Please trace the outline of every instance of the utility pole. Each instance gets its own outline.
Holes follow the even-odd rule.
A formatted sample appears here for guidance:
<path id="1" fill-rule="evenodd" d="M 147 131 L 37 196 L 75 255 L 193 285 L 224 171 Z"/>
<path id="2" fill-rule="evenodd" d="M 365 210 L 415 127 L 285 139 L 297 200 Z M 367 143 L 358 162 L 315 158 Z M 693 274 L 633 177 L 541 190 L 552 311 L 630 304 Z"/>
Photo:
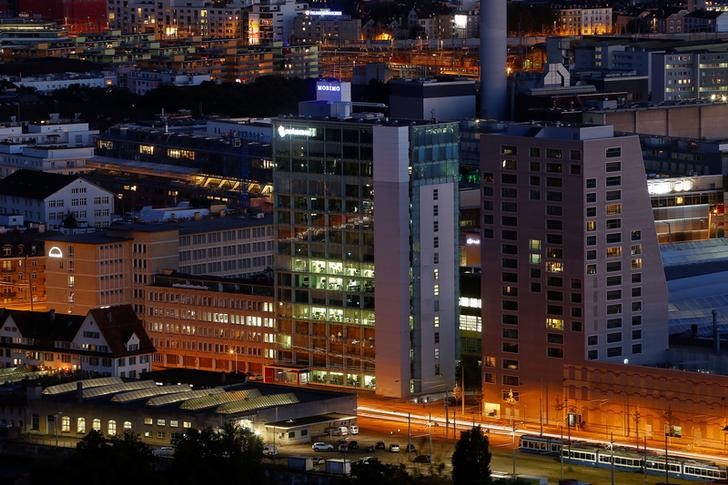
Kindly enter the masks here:
<path id="1" fill-rule="evenodd" d="M 644 485 L 647 485 L 647 476 L 646 471 L 647 463 L 646 465 L 647 455 L 647 439 L 648 438 L 644 437 L 644 451 L 643 472 L 643 481 Z"/>
<path id="2" fill-rule="evenodd" d="M 453 409 L 453 440 L 455 445 L 457 441 L 457 437 L 456 418 L 456 413 L 457 409 L 455 406 Z"/>
<path id="3" fill-rule="evenodd" d="M 564 470 L 563 463 L 564 465 L 563 454 L 563 449 L 559 450 L 560 454 L 560 480 L 562 480 L 563 482 L 564 476 Z M 563 423 L 560 427 L 560 440 L 562 444 L 562 448 L 563 448 Z"/>
<path id="4" fill-rule="evenodd" d="M 445 437 L 447 438 L 449 434 L 449 417 L 448 400 L 449 398 L 446 392 L 445 394 L 445 414 L 446 422 L 445 433 Z"/>
<path id="5" fill-rule="evenodd" d="M 667 430 L 665 430 L 665 483 L 669 485 L 669 466 L 668 461 L 669 457 L 668 450 L 669 441 L 668 440 L 670 433 L 672 433 L 672 425 L 671 423 L 672 419 L 672 415 L 671 408 L 669 405 L 665 415 L 667 423 Z"/>
<path id="6" fill-rule="evenodd" d="M 429 448 L 430 462 L 432 459 L 432 424 L 433 426 L 431 411 L 429 414 L 429 422 L 428 420 L 429 428 Z"/>
<path id="7" fill-rule="evenodd" d="M 610 470 L 611 480 L 611 485 L 615 485 L 615 474 L 614 453 L 614 446 L 613 433 L 612 431 L 610 438 L 610 447 L 611 453 L 610 466 L 611 472 Z"/>
<path id="8" fill-rule="evenodd" d="M 464 374 L 465 370 L 464 364 L 461 360 L 461 413 L 464 419 L 465 413 L 465 378 Z"/>
<path id="9" fill-rule="evenodd" d="M 408 455 L 410 453 L 411 445 L 411 415 L 408 411 L 408 432 L 407 430 L 408 435 L 407 452 Z"/>
<path id="10" fill-rule="evenodd" d="M 513 480 L 516 481 L 516 442 L 515 438 L 516 434 L 516 423 L 511 416 L 512 422 L 512 472 Z"/>

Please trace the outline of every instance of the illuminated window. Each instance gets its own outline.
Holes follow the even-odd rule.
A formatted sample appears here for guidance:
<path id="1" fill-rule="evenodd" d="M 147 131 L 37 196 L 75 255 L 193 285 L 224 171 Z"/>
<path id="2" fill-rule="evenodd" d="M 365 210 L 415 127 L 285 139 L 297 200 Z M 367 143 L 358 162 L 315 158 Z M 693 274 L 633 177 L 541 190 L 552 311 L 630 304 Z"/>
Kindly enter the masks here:
<path id="1" fill-rule="evenodd" d="M 617 257 L 621 256 L 622 252 L 621 247 L 610 247 L 608 248 L 607 249 L 607 257 Z"/>
<path id="2" fill-rule="evenodd" d="M 546 318 L 546 322 L 547 328 L 552 329 L 559 330 L 563 330 L 564 324 L 563 320 L 559 318 L 554 318 L 548 317 L 550 318 Z"/>
<path id="3" fill-rule="evenodd" d="M 108 423 L 108 430 L 107 434 L 110 436 L 115 436 L 117 432 L 116 420 L 109 420 Z"/>
<path id="4" fill-rule="evenodd" d="M 153 419 L 150 417 L 145 417 L 144 420 L 144 424 L 147 425 L 152 425 L 153 423 Z"/>
<path id="5" fill-rule="evenodd" d="M 466 315 L 460 315 L 459 320 L 460 326 L 460 330 L 463 331 L 482 332 L 481 316 Z"/>
<path id="6" fill-rule="evenodd" d="M 191 160 L 195 160 L 195 152 L 190 150 L 175 149 L 171 148 L 167 150 L 167 155 L 171 158 L 178 159 L 182 158 Z"/>
<path id="7" fill-rule="evenodd" d="M 640 269 L 643 267 L 643 262 L 642 258 L 633 258 L 631 262 L 631 267 L 633 270 Z"/>
<path id="8" fill-rule="evenodd" d="M 541 255 L 539 254 L 530 253 L 530 264 L 532 264 L 536 265 L 541 263 Z"/>
<path id="9" fill-rule="evenodd" d="M 609 215 L 616 215 L 621 214 L 621 210 L 622 206 L 621 204 L 608 204 L 606 207 L 606 214 Z"/>
<path id="10" fill-rule="evenodd" d="M 139 153 L 142 154 L 149 155 L 153 155 L 154 153 L 154 146 L 146 145 L 140 145 L 139 148 Z"/>
<path id="11" fill-rule="evenodd" d="M 632 245 L 631 248 L 631 255 L 633 256 L 637 255 L 641 255 L 641 245 L 637 244 L 639 245 Z"/>
<path id="12" fill-rule="evenodd" d="M 548 272 L 559 273 L 563 272 L 563 262 L 558 262 L 550 261 L 546 263 L 546 269 Z"/>
<path id="13" fill-rule="evenodd" d="M 132 423 L 129 421 L 124 421 L 123 425 L 123 429 L 126 430 L 131 430 L 132 428 Z"/>
<path id="14" fill-rule="evenodd" d="M 77 419 L 77 423 L 76 427 L 77 429 L 77 433 L 86 433 L 86 422 L 84 417 L 80 417 L 78 418 Z"/>
<path id="15" fill-rule="evenodd" d="M 439 328 L 440 326 L 440 317 L 437 315 L 436 314 L 433 318 L 433 324 L 435 328 Z"/>
<path id="16" fill-rule="evenodd" d="M 433 295 L 435 296 L 439 296 L 439 285 L 437 284 L 436 283 L 433 287 Z"/>
<path id="17" fill-rule="evenodd" d="M 588 220 L 586 224 L 586 230 L 591 232 L 596 230 L 596 221 L 594 220 Z"/>
<path id="18" fill-rule="evenodd" d="M 100 431 L 101 429 L 101 420 L 97 418 L 94 418 L 92 422 L 92 429 L 96 431 Z"/>
<path id="19" fill-rule="evenodd" d="M 70 432 L 70 417 L 64 415 L 61 419 L 61 431 L 64 432 Z"/>
<path id="20" fill-rule="evenodd" d="M 529 240 L 529 249 L 532 251 L 540 251 L 541 249 L 541 240 Z"/>

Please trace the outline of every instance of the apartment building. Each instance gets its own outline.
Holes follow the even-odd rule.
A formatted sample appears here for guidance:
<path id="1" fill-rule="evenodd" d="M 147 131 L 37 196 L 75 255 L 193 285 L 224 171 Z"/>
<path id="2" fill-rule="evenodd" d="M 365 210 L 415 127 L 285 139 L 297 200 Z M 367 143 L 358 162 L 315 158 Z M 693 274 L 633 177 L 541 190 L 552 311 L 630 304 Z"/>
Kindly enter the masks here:
<path id="1" fill-rule="evenodd" d="M 555 10 L 556 16 L 556 30 L 558 34 L 563 36 L 598 35 L 608 34 L 612 33 L 612 8 L 565 8 Z"/>
<path id="2" fill-rule="evenodd" d="M 206 276 L 195 276 L 172 272 L 153 275 L 146 288 L 146 309 L 144 317 L 145 326 L 157 350 L 153 364 L 155 368 L 184 368 L 263 375 L 263 366 L 275 363 L 276 351 L 275 320 L 273 306 L 273 281 L 267 277 L 250 279 L 235 279 Z"/>
<path id="3" fill-rule="evenodd" d="M 44 309 L 46 300 L 45 276 L 45 263 L 44 242 L 40 234 L 36 231 L 18 232 L 14 231 L 0 235 L 0 305 L 4 308 L 37 310 Z"/>
<path id="4" fill-rule="evenodd" d="M 26 366 L 64 370 L 78 370 L 98 375 L 137 378 L 151 369 L 151 357 L 154 350 L 142 324 L 129 305 L 92 309 L 85 316 L 56 314 L 55 309 L 47 312 L 29 311 L 5 311 L 0 317 L 0 363 L 3 367 Z"/>
<path id="5" fill-rule="evenodd" d="M 639 364 L 660 363 L 667 348 L 667 291 L 638 136 L 616 136 L 612 127 L 542 126 L 530 125 L 511 125 L 501 131 L 481 133 L 481 157 L 483 206 L 482 269 L 483 346 L 485 413 L 492 416 L 518 416 L 520 400 L 527 399 L 532 407 L 543 402 L 553 412 L 556 404 L 545 396 L 561 396 L 564 364 L 592 361 Z"/>
<path id="6" fill-rule="evenodd" d="M 457 165 L 458 124 L 454 123 L 389 123 L 375 119 L 336 119 L 278 118 L 274 122 L 276 268 L 276 316 L 278 323 L 278 362 L 309 368 L 309 382 L 374 390 L 383 395 L 401 397 L 453 389 L 456 352 L 458 300 Z"/>

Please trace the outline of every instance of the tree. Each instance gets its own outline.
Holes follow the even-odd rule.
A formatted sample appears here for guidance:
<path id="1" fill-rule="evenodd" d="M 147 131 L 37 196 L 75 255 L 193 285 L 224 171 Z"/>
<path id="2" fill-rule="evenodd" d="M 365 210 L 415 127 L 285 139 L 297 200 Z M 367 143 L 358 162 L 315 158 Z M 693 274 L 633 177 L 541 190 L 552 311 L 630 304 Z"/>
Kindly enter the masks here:
<path id="1" fill-rule="evenodd" d="M 255 484 L 264 483 L 261 466 L 263 446 L 261 440 L 250 431 L 228 423 L 221 429 L 215 430 L 208 428 L 201 430 L 192 429 L 172 441 L 175 449 L 172 471 L 173 482 L 180 485 L 206 483 L 218 483 Z"/>
<path id="2" fill-rule="evenodd" d="M 471 430 L 462 432 L 452 457 L 453 470 L 452 475 L 454 485 L 491 485 L 492 483 L 490 467 L 491 455 L 489 451 L 489 439 L 484 434 L 479 426 L 474 426 Z"/>
<path id="3" fill-rule="evenodd" d="M 76 228 L 78 227 L 78 223 L 76 218 L 74 214 L 70 211 L 66 214 L 66 215 L 62 222 L 63 227 L 66 228 Z"/>

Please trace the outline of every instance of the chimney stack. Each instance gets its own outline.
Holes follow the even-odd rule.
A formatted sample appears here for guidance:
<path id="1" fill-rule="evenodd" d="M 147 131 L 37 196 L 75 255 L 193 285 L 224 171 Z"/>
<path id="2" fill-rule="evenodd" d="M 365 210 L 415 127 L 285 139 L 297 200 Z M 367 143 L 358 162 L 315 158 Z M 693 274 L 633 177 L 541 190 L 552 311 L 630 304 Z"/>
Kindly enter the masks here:
<path id="1" fill-rule="evenodd" d="M 480 0 L 480 99 L 481 103 L 480 114 L 481 119 L 494 119 L 500 121 L 506 120 L 507 84 L 507 0 Z"/>

